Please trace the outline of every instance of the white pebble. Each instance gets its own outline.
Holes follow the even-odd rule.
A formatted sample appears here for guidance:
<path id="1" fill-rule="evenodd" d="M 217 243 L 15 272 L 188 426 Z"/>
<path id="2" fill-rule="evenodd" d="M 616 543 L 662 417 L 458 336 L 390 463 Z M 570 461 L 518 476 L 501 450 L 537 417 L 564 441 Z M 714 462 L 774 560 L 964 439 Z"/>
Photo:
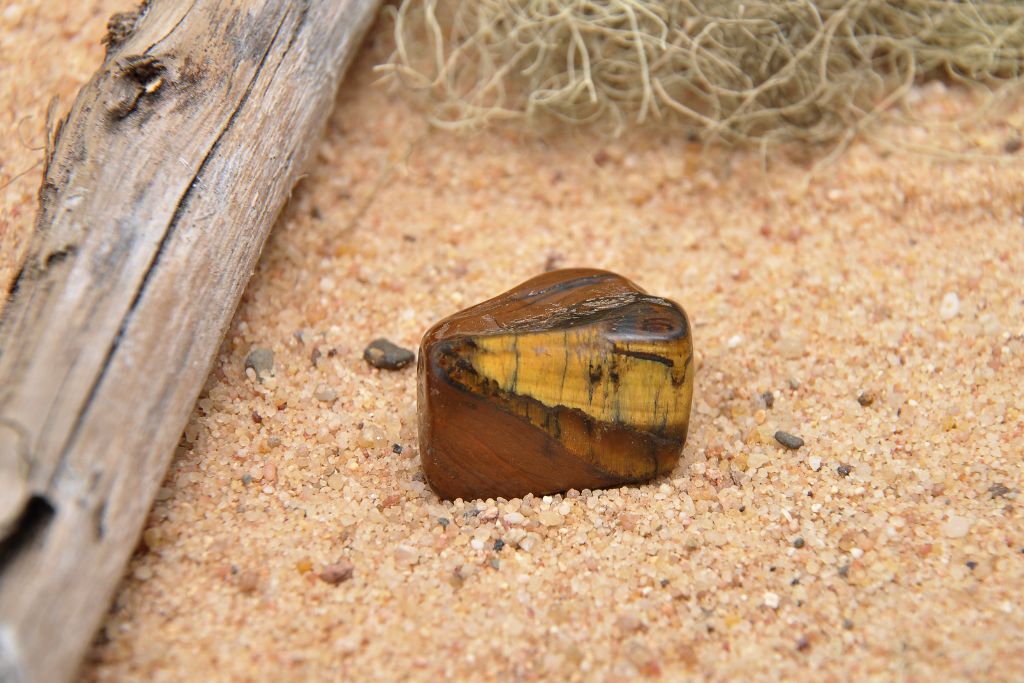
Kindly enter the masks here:
<path id="1" fill-rule="evenodd" d="M 942 525 L 942 531 L 945 536 L 952 538 L 961 538 L 967 535 L 971 525 L 970 519 L 957 515 L 953 515 Z"/>
<path id="2" fill-rule="evenodd" d="M 504 516 L 504 522 L 510 526 L 519 525 L 523 524 L 526 520 L 525 516 L 519 512 L 510 512 Z"/>
<path id="3" fill-rule="evenodd" d="M 958 295 L 954 292 L 947 292 L 943 298 L 940 307 L 940 317 L 944 320 L 949 320 L 953 318 L 958 314 L 960 307 L 960 301 Z"/>
<path id="4" fill-rule="evenodd" d="M 810 456 L 807 461 L 811 469 L 816 472 L 819 471 L 822 465 L 822 459 L 818 456 Z"/>
<path id="5" fill-rule="evenodd" d="M 738 347 L 742 342 L 742 336 L 738 335 L 734 335 L 728 339 L 727 344 L 728 348 L 732 349 Z"/>
<path id="6" fill-rule="evenodd" d="M 766 592 L 763 599 L 764 605 L 772 609 L 777 609 L 780 603 L 780 599 L 779 595 L 773 592 Z"/>

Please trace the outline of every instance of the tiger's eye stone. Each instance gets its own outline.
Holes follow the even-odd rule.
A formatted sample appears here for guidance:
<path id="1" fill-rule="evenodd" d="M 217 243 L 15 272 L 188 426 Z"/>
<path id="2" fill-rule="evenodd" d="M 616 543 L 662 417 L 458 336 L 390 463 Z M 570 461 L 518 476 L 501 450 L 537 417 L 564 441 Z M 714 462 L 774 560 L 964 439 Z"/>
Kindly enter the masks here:
<path id="1" fill-rule="evenodd" d="M 670 471 L 678 461 L 687 433 L 693 386 L 692 344 L 687 314 L 674 302 L 647 294 L 627 279 L 609 272 L 584 268 L 546 272 L 497 297 L 450 316 L 433 326 L 423 338 L 418 363 L 418 410 L 421 459 L 429 484 L 444 499 L 467 499 L 549 494 L 570 489 L 602 488 L 643 481 Z"/>

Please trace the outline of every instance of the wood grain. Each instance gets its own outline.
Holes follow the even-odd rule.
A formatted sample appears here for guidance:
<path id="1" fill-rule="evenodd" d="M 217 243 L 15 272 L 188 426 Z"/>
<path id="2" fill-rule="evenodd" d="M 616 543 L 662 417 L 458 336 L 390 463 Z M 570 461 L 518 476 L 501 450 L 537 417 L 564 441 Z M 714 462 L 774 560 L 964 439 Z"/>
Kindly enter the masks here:
<path id="1" fill-rule="evenodd" d="M 71 678 L 105 612 L 189 414 L 266 237 L 304 165 L 332 107 L 339 82 L 379 7 L 379 0 L 158 0 L 112 19 L 106 61 L 77 97 L 67 118 L 50 136 L 35 235 L 0 322 L 0 681 L 57 681 Z"/>

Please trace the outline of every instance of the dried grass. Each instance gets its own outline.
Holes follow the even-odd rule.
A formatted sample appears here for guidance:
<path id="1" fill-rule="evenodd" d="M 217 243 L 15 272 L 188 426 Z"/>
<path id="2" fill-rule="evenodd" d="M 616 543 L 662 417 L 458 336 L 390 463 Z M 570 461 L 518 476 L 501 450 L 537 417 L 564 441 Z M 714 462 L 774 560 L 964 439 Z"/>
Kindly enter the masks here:
<path id="1" fill-rule="evenodd" d="M 850 139 L 862 127 L 903 99 L 915 83 L 936 78 L 993 88 L 1024 82 L 1024 4 L 1005 2 L 957 2 L 950 0 L 908 0 L 898 3 L 873 0 L 665 0 L 656 3 L 633 0 L 405 0 L 392 9 L 396 47 L 388 62 L 378 68 L 397 84 L 428 96 L 432 122 L 441 127 L 458 128 L 503 120 L 560 121 L 611 126 L 616 131 L 653 122 L 677 125 L 706 141 L 829 143 Z"/>

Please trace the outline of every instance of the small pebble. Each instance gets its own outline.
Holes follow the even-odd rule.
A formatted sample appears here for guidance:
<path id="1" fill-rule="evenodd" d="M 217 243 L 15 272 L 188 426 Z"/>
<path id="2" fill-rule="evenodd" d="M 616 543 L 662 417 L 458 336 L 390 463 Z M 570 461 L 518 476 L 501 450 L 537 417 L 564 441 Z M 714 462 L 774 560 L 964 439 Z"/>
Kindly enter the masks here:
<path id="1" fill-rule="evenodd" d="M 466 563 L 460 565 L 454 569 L 453 573 L 456 578 L 461 581 L 464 581 L 477 573 L 480 569 L 475 565 Z"/>
<path id="2" fill-rule="evenodd" d="M 521 528 L 512 528 L 502 537 L 506 544 L 516 547 L 526 538 L 527 532 Z"/>
<path id="3" fill-rule="evenodd" d="M 798 548 L 798 549 L 804 547 L 805 543 L 804 539 L 802 537 L 798 537 L 794 539 L 793 543 L 793 547 Z"/>
<path id="4" fill-rule="evenodd" d="M 763 601 L 764 605 L 772 609 L 777 609 L 780 604 L 780 597 L 777 593 L 771 592 L 767 592 L 764 594 Z"/>
<path id="5" fill-rule="evenodd" d="M 837 473 L 842 477 L 847 477 L 852 471 L 852 467 L 847 464 L 842 464 L 837 467 Z"/>
<path id="6" fill-rule="evenodd" d="M 623 632 L 630 633 L 638 631 L 644 628 L 644 623 L 639 617 L 631 613 L 627 613 L 619 616 L 616 621 L 617 628 Z"/>
<path id="7" fill-rule="evenodd" d="M 941 302 L 939 311 L 941 319 L 946 320 L 950 320 L 956 316 L 960 309 L 960 301 L 958 295 L 954 292 L 947 292 Z"/>
<path id="8" fill-rule="evenodd" d="M 396 443 L 395 442 L 392 446 L 392 452 L 396 454 L 400 454 L 403 452 L 403 448 L 400 444 Z"/>
<path id="9" fill-rule="evenodd" d="M 378 338 L 369 344 L 365 349 L 363 355 L 364 360 L 372 366 L 379 369 L 396 370 L 403 368 L 411 363 L 415 358 L 415 354 L 410 350 L 398 346 L 384 338 Z"/>
<path id="10" fill-rule="evenodd" d="M 319 384 L 314 391 L 314 397 L 319 400 L 325 402 L 334 402 L 338 397 L 338 392 L 334 389 L 325 384 Z"/>
<path id="11" fill-rule="evenodd" d="M 978 564 L 976 561 L 970 560 L 965 563 L 968 568 L 972 571 L 973 571 L 977 568 Z"/>
<path id="12" fill-rule="evenodd" d="M 253 571 L 247 570 L 238 574 L 237 583 L 239 590 L 244 593 L 250 594 L 256 591 L 259 586 L 259 575 Z"/>
<path id="13" fill-rule="evenodd" d="M 810 456 L 808 459 L 808 464 L 812 470 L 816 472 L 819 471 L 822 465 L 822 459 L 818 456 Z"/>
<path id="14" fill-rule="evenodd" d="M 526 520 L 525 516 L 519 512 L 511 512 L 504 515 L 503 520 L 507 526 L 512 526 L 519 525 L 523 524 Z"/>
<path id="15" fill-rule="evenodd" d="M 801 448 L 804 444 L 804 440 L 799 437 L 780 430 L 775 433 L 774 437 L 778 443 L 789 449 L 795 450 Z"/>
<path id="16" fill-rule="evenodd" d="M 1024 140 L 1019 136 L 1015 136 L 1006 140 L 1003 146 L 1004 153 L 1013 154 L 1020 150 L 1024 144 Z"/>
<path id="17" fill-rule="evenodd" d="M 857 398 L 858 403 L 863 407 L 867 407 L 873 404 L 875 397 L 873 393 L 866 391 L 862 391 Z"/>
<path id="18" fill-rule="evenodd" d="M 797 359 L 802 357 L 805 352 L 805 346 L 801 340 L 793 338 L 783 338 L 778 343 L 777 347 L 780 354 L 787 359 Z"/>
<path id="19" fill-rule="evenodd" d="M 967 535 L 970 529 L 971 524 L 970 520 L 962 516 L 956 515 L 951 515 L 949 519 L 942 525 L 942 533 L 949 538 L 961 538 Z"/>
<path id="20" fill-rule="evenodd" d="M 319 576 L 322 581 L 331 585 L 337 585 L 351 579 L 354 573 L 354 564 L 347 560 L 339 560 L 338 562 L 324 566 Z"/>
<path id="21" fill-rule="evenodd" d="M 268 348 L 254 348 L 247 354 L 244 364 L 246 370 L 251 369 L 254 371 L 258 379 L 262 381 L 273 373 L 274 365 L 274 355 L 272 350 Z"/>
<path id="22" fill-rule="evenodd" d="M 764 404 L 767 409 L 771 409 L 773 407 L 775 398 L 773 392 L 769 391 L 766 391 L 761 394 L 761 398 Z"/>
<path id="23" fill-rule="evenodd" d="M 437 520 L 438 524 L 444 529 L 446 530 L 450 523 L 450 519 L 443 517 L 439 517 Z"/>
<path id="24" fill-rule="evenodd" d="M 997 483 L 989 488 L 988 490 L 992 498 L 1002 497 L 1011 492 L 1011 489 L 1003 484 Z"/>
<path id="25" fill-rule="evenodd" d="M 563 516 L 556 511 L 548 509 L 549 510 L 543 510 L 538 514 L 538 519 L 543 526 L 554 527 L 563 525 L 564 520 Z"/>
<path id="26" fill-rule="evenodd" d="M 395 562 L 401 565 L 415 565 L 419 560 L 419 551 L 414 547 L 409 545 L 401 544 L 395 549 L 394 554 Z"/>
<path id="27" fill-rule="evenodd" d="M 253 480 L 252 474 L 246 473 L 241 477 L 242 483 L 247 486 L 250 485 Z"/>
<path id="28" fill-rule="evenodd" d="M 527 552 L 530 552 L 535 546 L 539 539 L 538 535 L 534 533 L 527 533 L 524 538 L 518 542 L 518 547 Z"/>
<path id="29" fill-rule="evenodd" d="M 500 552 L 505 546 L 505 541 L 500 538 L 494 541 L 493 548 L 496 552 Z"/>

